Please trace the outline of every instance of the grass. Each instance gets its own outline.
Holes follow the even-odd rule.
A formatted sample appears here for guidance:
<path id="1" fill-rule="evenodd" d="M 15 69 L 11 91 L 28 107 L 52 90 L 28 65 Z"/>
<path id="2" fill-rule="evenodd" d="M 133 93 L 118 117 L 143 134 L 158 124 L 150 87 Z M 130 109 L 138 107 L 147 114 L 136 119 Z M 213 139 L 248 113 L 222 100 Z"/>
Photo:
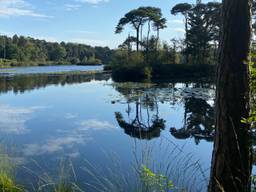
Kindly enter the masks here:
<path id="1" fill-rule="evenodd" d="M 183 191 L 202 191 L 204 187 L 208 182 L 199 161 L 195 160 L 192 154 L 188 154 L 183 151 L 183 147 L 178 146 L 166 138 L 167 139 L 157 140 L 153 142 L 143 142 L 137 139 L 131 139 L 132 149 L 128 155 L 132 157 L 129 165 L 123 163 L 120 159 L 119 155 L 115 153 L 103 151 L 104 157 L 104 166 L 97 165 L 85 159 L 83 165 L 78 169 L 91 179 L 81 182 L 81 178 L 76 178 L 78 177 L 71 161 L 69 160 L 61 160 L 59 166 L 58 170 L 54 176 L 50 176 L 36 161 L 33 161 L 37 168 L 31 169 L 23 167 L 29 176 L 33 176 L 38 180 L 37 184 L 29 188 L 17 184 L 15 180 L 14 173 L 15 166 L 11 162 L 10 158 L 6 155 L 1 155 L 0 168 L 0 191 L 7 192 L 24 192 L 28 191 L 43 192 L 84 192 L 88 191 L 103 192 L 124 192 L 128 191 L 137 192 L 160 192 Z M 38 172 L 43 172 L 39 176 Z M 33 171 L 38 169 L 40 171 Z"/>
<path id="2" fill-rule="evenodd" d="M 104 164 L 103 168 L 99 165 L 93 164 L 86 160 L 82 169 L 91 180 L 86 182 L 85 191 L 106 192 L 110 191 L 117 192 L 123 192 L 127 191 L 138 192 L 160 192 L 183 191 L 203 191 L 207 187 L 208 181 L 205 171 L 209 170 L 203 170 L 200 161 L 196 160 L 192 154 L 188 154 L 183 151 L 183 147 L 178 146 L 168 139 L 166 138 L 159 141 L 158 140 L 147 142 L 143 142 L 137 139 L 131 139 L 133 145 L 131 153 L 127 152 L 126 155 L 131 157 L 131 162 L 127 164 L 119 160 L 120 159 L 116 153 L 105 153 Z"/>
<path id="3" fill-rule="evenodd" d="M 24 191 L 23 187 L 22 187 L 16 183 L 14 175 L 15 166 L 11 159 L 6 153 L 2 152 L 0 154 L 0 191 L 3 192 L 22 192 Z M 2 149 L 1 151 L 3 151 Z"/>

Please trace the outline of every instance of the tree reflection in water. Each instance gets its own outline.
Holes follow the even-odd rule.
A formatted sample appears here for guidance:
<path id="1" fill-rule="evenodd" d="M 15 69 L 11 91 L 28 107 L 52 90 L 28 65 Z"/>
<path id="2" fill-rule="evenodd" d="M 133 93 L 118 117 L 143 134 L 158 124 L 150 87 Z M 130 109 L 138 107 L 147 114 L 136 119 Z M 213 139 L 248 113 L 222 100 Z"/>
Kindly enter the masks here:
<path id="1" fill-rule="evenodd" d="M 200 139 L 204 139 L 208 141 L 213 141 L 214 133 L 214 111 L 213 107 L 204 100 L 200 98 L 191 97 L 189 98 L 185 98 L 184 101 L 184 106 L 185 110 L 184 114 L 184 124 L 183 128 L 179 129 L 174 128 L 174 127 L 170 129 L 171 134 L 176 138 L 181 139 L 185 139 L 193 137 L 195 138 L 195 143 L 199 145 Z"/>
<path id="2" fill-rule="evenodd" d="M 158 114 L 154 115 L 153 116 L 150 123 L 150 121 L 149 112 L 147 107 L 147 115 L 148 113 L 147 119 L 147 123 L 143 123 L 143 121 L 141 113 L 141 106 L 140 108 L 141 103 L 137 101 L 136 104 L 136 114 L 135 119 L 129 122 L 126 122 L 123 117 L 123 116 L 120 112 L 116 112 L 115 115 L 117 121 L 120 127 L 124 129 L 126 134 L 127 134 L 133 137 L 141 139 L 148 139 L 156 138 L 160 136 L 160 132 L 165 128 L 165 120 L 159 118 Z"/>
<path id="3" fill-rule="evenodd" d="M 167 102 L 172 106 L 181 103 L 184 105 L 184 123 L 183 127 L 179 129 L 174 127 L 170 128 L 170 132 L 176 139 L 183 139 L 194 138 L 196 144 L 199 144 L 200 140 L 213 141 L 214 133 L 214 110 L 212 104 L 208 101 L 213 101 L 214 87 L 212 84 L 196 83 L 188 83 L 180 84 L 170 83 L 160 87 L 158 85 L 150 84 L 140 84 L 134 85 L 124 84 L 123 86 L 115 85 L 117 90 L 123 95 L 128 106 L 126 111 L 128 120 L 125 119 L 121 112 L 116 112 L 115 115 L 117 121 L 120 127 L 124 129 L 126 134 L 136 138 L 149 140 L 160 136 L 161 130 L 165 129 L 167 119 L 164 119 L 159 116 L 159 104 Z M 131 118 L 130 112 L 134 110 L 130 107 L 134 105 L 135 117 Z"/>
<path id="4" fill-rule="evenodd" d="M 96 74 L 91 73 L 83 72 L 85 73 L 80 72 L 82 73 L 66 73 L 60 74 L 62 73 L 56 74 L 34 74 L 18 75 L 4 76 L 0 76 L 0 94 L 5 93 L 9 91 L 12 91 L 17 94 L 18 93 L 24 93 L 24 92 L 45 87 L 52 85 L 61 85 L 63 86 L 67 84 L 73 84 L 80 83 L 89 82 L 93 80 L 106 80 L 110 79 L 110 74 L 105 73 L 94 73 Z"/>

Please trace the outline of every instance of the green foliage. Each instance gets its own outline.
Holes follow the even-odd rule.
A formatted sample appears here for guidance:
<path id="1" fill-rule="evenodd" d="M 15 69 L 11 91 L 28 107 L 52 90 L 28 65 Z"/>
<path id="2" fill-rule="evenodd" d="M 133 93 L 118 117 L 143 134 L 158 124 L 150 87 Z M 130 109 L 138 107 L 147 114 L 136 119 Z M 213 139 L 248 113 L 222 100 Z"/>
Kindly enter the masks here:
<path id="1" fill-rule="evenodd" d="M 57 43 L 53 43 L 26 37 L 14 35 L 12 38 L 5 36 L 0 36 L 0 67 L 17 66 L 31 65 L 48 64 L 95 64 L 108 63 L 113 53 L 114 52 L 107 47 L 92 47 L 87 45 L 72 43 L 63 43 L 65 42 Z"/>
<path id="2" fill-rule="evenodd" d="M 160 8 L 147 6 L 149 7 L 140 7 L 136 9 L 134 9 L 125 14 L 125 16 L 120 19 L 116 27 L 115 33 L 119 33 L 123 32 L 125 26 L 129 24 L 136 30 L 136 36 L 135 40 L 136 44 L 136 49 L 138 53 L 139 49 L 139 44 L 143 44 L 139 40 L 144 38 L 142 36 L 143 34 L 143 26 L 147 23 L 148 23 L 147 44 L 145 45 L 148 45 L 149 35 L 150 35 L 151 23 L 154 30 L 157 31 L 157 39 L 159 39 L 159 33 L 160 29 L 163 29 L 167 27 L 166 24 L 167 20 L 166 19 L 162 17 L 162 13 Z M 128 49 L 130 49 L 130 45 L 128 45 Z M 148 49 L 148 46 L 146 46 L 146 49 Z"/>
<path id="3" fill-rule="evenodd" d="M 187 3 L 178 3 L 180 4 L 176 4 L 171 10 L 171 14 L 175 15 L 180 13 L 184 15 L 187 15 L 187 13 L 192 7 L 192 5 Z"/>
<path id="4" fill-rule="evenodd" d="M 173 182 L 171 181 L 165 176 L 161 174 L 157 174 L 151 171 L 147 166 L 143 165 L 142 167 L 141 174 L 141 180 L 144 186 L 143 188 L 147 190 L 144 191 L 152 191 L 165 192 L 175 188 L 174 187 Z"/>
<path id="5" fill-rule="evenodd" d="M 250 93 L 251 105 L 251 113 L 249 118 L 242 118 L 241 122 L 245 124 L 250 124 L 253 130 L 254 129 L 255 131 L 256 121 L 256 102 L 255 104 L 256 98 L 256 54 L 254 48 L 255 45 L 253 45 L 250 56 L 249 68 L 250 76 L 250 89 L 251 95 Z"/>
<path id="6" fill-rule="evenodd" d="M 12 162 L 10 157 L 1 150 L 0 155 L 0 191 L 7 192 L 22 192 L 24 191 L 22 187 L 21 187 L 16 184 L 13 175 L 14 177 L 14 170 L 15 166 Z"/>
<path id="7" fill-rule="evenodd" d="M 252 185 L 251 186 L 251 190 L 252 192 L 256 192 L 256 176 L 254 175 L 252 175 L 251 180 Z"/>
<path id="8" fill-rule="evenodd" d="M 102 61 L 100 59 L 96 59 L 93 55 L 93 57 L 90 57 L 87 61 L 83 62 L 82 63 L 82 64 L 93 65 L 97 65 L 102 64 Z"/>
<path id="9" fill-rule="evenodd" d="M 119 81 L 135 81 L 147 79 L 162 79 L 185 78 L 204 78 L 213 77 L 215 73 L 215 65 L 206 65 L 208 64 L 200 65 L 196 65 L 180 64 L 181 56 L 171 47 L 165 45 L 157 51 L 150 50 L 148 57 L 146 57 L 145 53 L 139 52 L 140 53 L 134 52 L 129 53 L 126 49 L 117 50 L 112 59 L 109 69 L 112 69 L 112 75 L 114 80 Z"/>
<path id="10" fill-rule="evenodd" d="M 158 64 L 152 66 L 152 75 L 153 79 L 175 79 L 194 78 L 209 78 L 214 77 L 215 73 L 215 66 L 213 65 L 195 65 L 177 64 Z"/>
<path id="11" fill-rule="evenodd" d="M 205 4 L 201 3 L 197 3 L 196 5 L 185 3 L 178 4 L 173 7 L 171 11 L 172 15 L 182 14 L 185 18 L 185 27 L 186 31 L 185 38 L 184 43 L 185 41 L 185 46 L 182 51 L 187 58 L 187 62 L 194 64 L 208 64 L 212 61 L 206 58 L 211 58 L 215 63 L 217 59 L 217 51 L 219 40 L 220 29 L 220 25 L 221 3 L 215 2 L 210 2 Z"/>
<path id="12" fill-rule="evenodd" d="M 128 38 L 119 47 L 112 59 L 111 64 L 108 68 L 113 69 L 113 76 L 115 80 L 121 79 L 124 80 L 140 80 L 144 78 L 172 78 L 176 77 L 180 78 L 189 77 L 210 77 L 214 75 L 214 66 L 209 66 L 212 64 L 216 64 L 217 58 L 217 53 L 219 41 L 221 3 L 215 2 L 201 3 L 199 2 L 196 4 L 181 3 L 174 6 L 171 11 L 172 15 L 182 14 L 185 18 L 185 26 L 186 32 L 184 41 L 173 39 L 172 38 L 170 46 L 167 42 L 161 43 L 159 40 L 159 30 L 166 27 L 166 19 L 162 17 L 161 9 L 154 7 L 140 7 L 129 12 L 122 18 L 120 19 L 116 29 L 116 33 L 121 33 L 126 25 L 131 25 L 136 31 L 136 37 L 128 35 Z M 150 36 L 152 27 L 158 34 Z M 146 25 L 148 30 L 146 35 L 143 33 L 144 25 Z M 137 54 L 134 54 L 134 43 L 136 43 L 136 50 Z M 183 66 L 175 66 L 172 64 L 187 64 Z M 189 66 L 188 64 L 193 64 L 193 66 Z"/>
<path id="13" fill-rule="evenodd" d="M 16 183 L 12 180 L 10 176 L 4 173 L 0 173 L 0 190 L 4 192 L 22 192 L 24 191 L 22 187 L 16 185 Z"/>
<path id="14" fill-rule="evenodd" d="M 110 65 L 115 68 L 128 67 L 143 66 L 144 64 L 144 57 L 142 53 L 139 53 L 135 52 L 129 53 L 125 50 L 117 50 L 112 59 Z"/>

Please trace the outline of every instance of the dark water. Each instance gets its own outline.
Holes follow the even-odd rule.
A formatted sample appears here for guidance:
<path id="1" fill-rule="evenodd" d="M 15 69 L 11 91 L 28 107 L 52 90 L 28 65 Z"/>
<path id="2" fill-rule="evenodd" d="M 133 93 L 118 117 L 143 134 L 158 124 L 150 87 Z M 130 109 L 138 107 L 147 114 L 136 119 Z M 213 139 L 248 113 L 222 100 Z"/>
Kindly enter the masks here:
<path id="1" fill-rule="evenodd" d="M 86 66 L 68 65 L 65 65 L 61 66 L 53 66 L 29 67 L 22 67 L 4 68 L 0 68 L 0 75 L 7 74 L 7 75 L 18 74 L 32 74 L 57 73 L 67 72 L 84 71 L 89 71 L 102 70 L 103 68 L 103 66 Z"/>
<path id="2" fill-rule="evenodd" d="M 57 183 L 60 167 L 67 165 L 65 177 L 77 183 L 80 187 L 89 191 L 98 191 L 88 185 L 91 184 L 100 189 L 105 185 L 121 185 L 125 191 L 134 191 L 129 187 L 137 185 L 139 179 L 136 175 L 136 171 L 144 164 L 155 172 L 164 174 L 170 178 L 178 189 L 186 188 L 192 191 L 205 191 L 207 185 L 212 151 L 214 87 L 210 82 L 188 82 L 148 83 L 114 83 L 108 75 L 51 75 L 43 74 L 39 75 L 0 76 L 0 131 L 2 144 L 17 166 L 17 177 L 19 182 L 29 186 L 36 186 L 39 180 L 44 184 L 43 178 L 50 178 Z M 112 186 L 111 191 L 121 191 Z"/>

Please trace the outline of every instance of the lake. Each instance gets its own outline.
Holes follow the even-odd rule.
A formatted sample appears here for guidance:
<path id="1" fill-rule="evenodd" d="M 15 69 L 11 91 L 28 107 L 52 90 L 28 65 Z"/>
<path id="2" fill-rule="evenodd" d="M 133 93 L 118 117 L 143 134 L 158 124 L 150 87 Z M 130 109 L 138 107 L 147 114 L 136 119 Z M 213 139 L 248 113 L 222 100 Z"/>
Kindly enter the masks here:
<path id="1" fill-rule="evenodd" d="M 103 70 L 103 66 L 102 65 L 94 66 L 87 66 L 69 65 L 64 65 L 62 66 L 43 66 L 37 67 L 39 66 L 31 67 L 22 67 L 4 68 L 0 68 L 0 75 L 9 75 L 16 74 L 14 75 L 21 74 L 33 74 L 52 73 L 57 73 L 70 72 L 89 71 L 94 71 Z"/>
<path id="2" fill-rule="evenodd" d="M 163 174 L 171 180 L 176 188 L 180 190 L 186 188 L 192 191 L 206 191 L 209 175 L 213 144 L 214 104 L 215 86 L 210 82 L 198 82 L 192 81 L 152 83 L 119 83 L 113 82 L 109 74 L 50 74 L 44 72 L 56 72 L 56 67 L 30 68 L 15 69 L 19 75 L 11 75 L 0 76 L 0 129 L 3 152 L 8 154 L 12 161 L 16 166 L 16 175 L 18 182 L 29 188 L 34 188 L 50 183 L 58 182 L 58 179 L 62 178 L 75 183 L 82 189 L 89 191 L 134 191 L 141 186 L 138 172 L 144 165 L 155 173 Z M 57 67 L 59 72 L 66 71 L 67 67 Z M 44 69 L 42 74 L 31 74 L 32 71 L 40 71 Z M 71 66 L 68 71 L 74 71 Z"/>

